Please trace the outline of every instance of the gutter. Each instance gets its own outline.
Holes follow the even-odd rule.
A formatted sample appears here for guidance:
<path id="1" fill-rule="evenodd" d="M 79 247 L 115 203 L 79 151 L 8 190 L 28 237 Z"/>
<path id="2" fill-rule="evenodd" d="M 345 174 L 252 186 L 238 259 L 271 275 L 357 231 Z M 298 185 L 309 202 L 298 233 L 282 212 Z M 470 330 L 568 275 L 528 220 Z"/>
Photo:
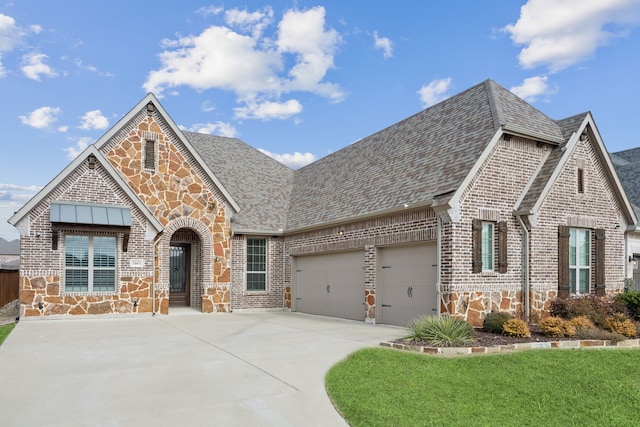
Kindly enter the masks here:
<path id="1" fill-rule="evenodd" d="M 346 217 L 317 224 L 284 230 L 284 235 L 289 235 L 336 226 L 343 225 L 357 221 L 360 221 L 373 218 L 414 209 L 426 207 L 431 207 L 434 202 L 433 198 L 421 202 L 411 203 L 405 203 L 402 205 L 375 211 L 368 213 Z"/>

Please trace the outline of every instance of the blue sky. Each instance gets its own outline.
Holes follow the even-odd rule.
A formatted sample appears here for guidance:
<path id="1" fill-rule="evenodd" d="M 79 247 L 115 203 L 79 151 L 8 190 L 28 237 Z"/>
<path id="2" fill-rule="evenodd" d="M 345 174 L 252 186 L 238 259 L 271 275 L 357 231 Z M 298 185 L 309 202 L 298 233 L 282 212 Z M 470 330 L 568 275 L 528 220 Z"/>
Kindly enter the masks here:
<path id="1" fill-rule="evenodd" d="M 296 168 L 337 150 L 489 78 L 516 93 L 555 120 L 591 110 L 607 147 L 612 152 L 640 146 L 635 126 L 640 116 L 640 0 L 418 1 L 223 1 L 152 1 L 0 0 L 0 123 L 3 135 L 0 154 L 0 237 L 13 240 L 19 233 L 5 221 L 43 186 L 53 179 L 79 152 L 102 135 L 150 91 L 154 92 L 176 123 L 183 129 L 236 137 Z"/>

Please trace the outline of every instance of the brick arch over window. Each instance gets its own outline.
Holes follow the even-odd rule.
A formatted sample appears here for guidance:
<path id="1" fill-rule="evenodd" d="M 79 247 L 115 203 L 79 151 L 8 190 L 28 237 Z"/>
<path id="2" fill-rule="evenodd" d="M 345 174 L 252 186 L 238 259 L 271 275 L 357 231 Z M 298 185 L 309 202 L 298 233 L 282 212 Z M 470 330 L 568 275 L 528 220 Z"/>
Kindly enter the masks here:
<path id="1" fill-rule="evenodd" d="M 175 232 L 181 229 L 189 229 L 196 233 L 200 240 L 200 258 L 202 270 L 200 280 L 203 289 L 213 282 L 213 239 L 209 228 L 201 222 L 192 218 L 182 217 L 172 221 L 165 227 L 164 232 L 158 247 L 158 253 L 160 257 L 160 277 L 158 282 L 161 288 L 169 289 L 169 250 L 171 239 Z"/>

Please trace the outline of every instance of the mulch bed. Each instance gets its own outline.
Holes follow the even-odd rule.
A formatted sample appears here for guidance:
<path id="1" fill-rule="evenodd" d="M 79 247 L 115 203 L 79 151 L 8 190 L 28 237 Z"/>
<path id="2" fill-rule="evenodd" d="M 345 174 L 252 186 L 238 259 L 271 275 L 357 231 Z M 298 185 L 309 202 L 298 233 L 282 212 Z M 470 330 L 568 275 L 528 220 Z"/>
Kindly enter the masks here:
<path id="1" fill-rule="evenodd" d="M 486 332 L 480 329 L 475 329 L 473 341 L 459 347 L 489 347 L 514 344 L 536 342 L 565 341 L 574 340 L 578 338 L 566 338 L 568 337 L 559 338 L 546 336 L 538 330 L 532 328 L 530 337 L 515 337 L 491 333 Z M 411 342 L 398 340 L 394 342 L 400 342 L 406 344 L 413 344 L 421 346 L 430 347 L 431 345 L 425 342 Z"/>

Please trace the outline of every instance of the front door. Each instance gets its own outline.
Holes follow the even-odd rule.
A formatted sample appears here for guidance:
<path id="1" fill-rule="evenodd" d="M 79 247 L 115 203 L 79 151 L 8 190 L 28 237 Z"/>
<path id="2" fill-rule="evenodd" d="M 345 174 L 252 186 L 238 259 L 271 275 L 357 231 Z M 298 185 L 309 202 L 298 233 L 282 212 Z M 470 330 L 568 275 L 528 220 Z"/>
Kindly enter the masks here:
<path id="1" fill-rule="evenodd" d="M 170 296 L 169 300 L 171 306 L 190 306 L 190 244 L 176 244 L 170 246 Z"/>

